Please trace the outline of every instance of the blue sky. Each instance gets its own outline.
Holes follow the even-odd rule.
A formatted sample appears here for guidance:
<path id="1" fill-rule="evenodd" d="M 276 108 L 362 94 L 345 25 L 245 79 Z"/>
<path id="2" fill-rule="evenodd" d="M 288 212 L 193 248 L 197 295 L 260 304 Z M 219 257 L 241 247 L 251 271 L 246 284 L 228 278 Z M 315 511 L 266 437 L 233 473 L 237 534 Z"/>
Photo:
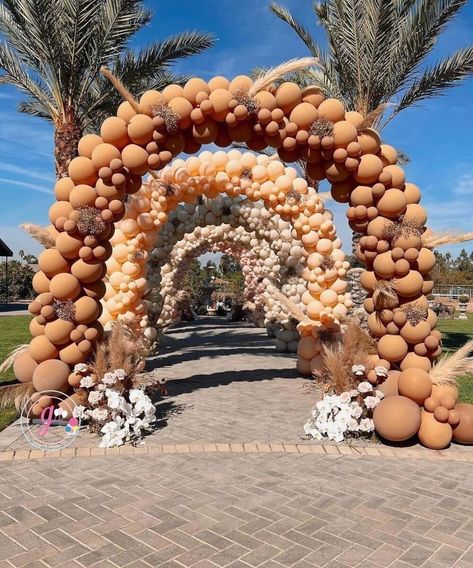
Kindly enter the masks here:
<path id="1" fill-rule="evenodd" d="M 452 228 L 462 231 L 473 230 L 473 120 L 473 83 L 471 79 L 448 92 L 446 96 L 427 101 L 421 107 L 405 111 L 382 132 L 384 141 L 400 148 L 411 157 L 411 163 L 406 167 L 408 179 L 419 185 L 423 192 L 423 205 L 428 209 L 430 226 L 438 230 Z M 207 79 L 215 75 L 233 76 L 249 72 L 253 67 L 275 65 L 292 58 L 306 55 L 305 47 L 291 30 L 270 13 L 267 0 L 198 0 L 153 0 L 146 3 L 156 13 L 152 23 L 135 37 L 134 46 L 142 45 L 185 30 L 201 30 L 214 33 L 218 40 L 214 48 L 203 54 L 178 63 L 175 70 Z M 47 210 L 53 201 L 54 169 L 52 155 L 53 137 L 52 128 L 40 119 L 18 114 L 16 106 L 21 97 L 10 87 L 0 86 L 0 182 L 2 201 L 0 212 L 0 236 L 16 253 L 21 249 L 33 253 L 40 253 L 40 247 L 17 226 L 23 222 L 48 223 Z M 471 2 L 449 28 L 434 51 L 434 56 L 444 55 L 473 42 L 473 10 Z M 311 0 L 280 0 L 317 34 L 321 34 L 311 16 Z M 346 249 L 350 252 L 350 240 L 342 207 L 330 202 Z M 473 243 L 465 244 L 468 251 L 473 251 Z M 456 253 L 462 245 L 448 249 Z"/>

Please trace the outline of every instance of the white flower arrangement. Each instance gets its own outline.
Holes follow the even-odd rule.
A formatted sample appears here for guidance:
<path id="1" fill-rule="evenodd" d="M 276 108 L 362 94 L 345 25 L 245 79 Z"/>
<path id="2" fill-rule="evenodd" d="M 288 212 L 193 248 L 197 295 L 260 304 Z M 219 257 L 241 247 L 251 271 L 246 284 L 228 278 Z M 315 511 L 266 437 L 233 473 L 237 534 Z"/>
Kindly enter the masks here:
<path id="1" fill-rule="evenodd" d="M 374 424 L 372 418 L 373 409 L 377 406 L 384 396 L 382 392 L 378 390 L 374 391 L 372 386 L 369 382 L 365 381 L 359 384 L 357 389 L 344 392 L 339 395 L 328 394 L 321 400 L 316 403 L 311 416 L 304 426 L 305 434 L 319 441 L 325 437 L 336 442 L 342 442 L 345 438 L 371 434 L 374 430 Z"/>
<path id="2" fill-rule="evenodd" d="M 105 373 L 102 379 L 97 382 L 90 376 L 83 377 L 80 382 L 80 387 L 88 391 L 87 397 L 88 409 L 83 406 L 76 407 L 75 413 L 83 419 L 88 419 L 92 430 L 100 433 L 102 437 L 99 446 L 106 448 L 120 446 L 129 441 L 136 444 L 140 441 L 155 419 L 155 406 L 142 388 L 131 388 L 124 369 L 118 369 Z M 89 369 L 85 366 L 76 372 L 86 373 Z"/>

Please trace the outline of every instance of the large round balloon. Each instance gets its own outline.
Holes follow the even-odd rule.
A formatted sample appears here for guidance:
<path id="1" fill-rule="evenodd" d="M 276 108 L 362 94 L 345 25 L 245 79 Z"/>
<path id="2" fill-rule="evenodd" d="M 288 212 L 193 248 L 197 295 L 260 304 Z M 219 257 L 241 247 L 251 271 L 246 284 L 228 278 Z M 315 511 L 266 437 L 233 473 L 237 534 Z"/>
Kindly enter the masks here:
<path id="1" fill-rule="evenodd" d="M 455 409 L 458 413 L 460 417 L 460 422 L 453 430 L 453 440 L 458 443 L 469 445 L 473 445 L 473 404 L 461 403 L 456 405 Z"/>
<path id="2" fill-rule="evenodd" d="M 376 431 L 384 438 L 389 441 L 398 442 L 405 441 L 411 438 L 418 432 L 421 422 L 421 412 L 419 406 L 412 400 L 404 396 L 394 395 L 383 399 L 374 410 L 373 417 Z"/>

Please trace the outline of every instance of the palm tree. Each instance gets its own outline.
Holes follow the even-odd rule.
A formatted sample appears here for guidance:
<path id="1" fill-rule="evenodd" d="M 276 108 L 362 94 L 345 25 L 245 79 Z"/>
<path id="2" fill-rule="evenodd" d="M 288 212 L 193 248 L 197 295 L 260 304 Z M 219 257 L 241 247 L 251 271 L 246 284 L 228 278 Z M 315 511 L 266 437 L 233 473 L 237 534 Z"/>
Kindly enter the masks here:
<path id="1" fill-rule="evenodd" d="M 292 78 L 304 85 L 317 85 L 328 95 L 341 99 L 349 110 L 355 110 L 368 117 L 381 129 L 401 111 L 424 100 L 441 94 L 464 78 L 473 74 L 473 46 L 466 47 L 439 61 L 430 67 L 425 67 L 425 61 L 448 24 L 468 0 L 325 0 L 313 7 L 317 23 L 326 31 L 327 49 L 323 48 L 302 24 L 286 9 L 276 4 L 271 4 L 271 10 L 294 30 L 304 43 L 312 55 L 319 58 L 321 69 L 307 69 L 299 72 Z"/>
<path id="2" fill-rule="evenodd" d="M 121 101 L 118 94 L 112 91 L 109 83 L 98 73 L 102 65 L 108 66 L 136 97 L 149 89 L 160 89 L 172 82 L 181 84 L 189 78 L 170 72 L 170 65 L 178 59 L 197 54 L 214 45 L 213 35 L 196 32 L 185 32 L 154 43 L 138 52 L 127 47 L 131 38 L 151 20 L 151 12 L 138 0 L 0 0 L 0 84 L 14 85 L 28 96 L 19 106 L 20 112 L 41 117 L 53 123 L 54 129 L 56 172 L 58 176 L 65 175 L 70 161 L 75 155 L 77 144 L 82 134 L 97 127 L 105 117 L 111 115 Z"/>

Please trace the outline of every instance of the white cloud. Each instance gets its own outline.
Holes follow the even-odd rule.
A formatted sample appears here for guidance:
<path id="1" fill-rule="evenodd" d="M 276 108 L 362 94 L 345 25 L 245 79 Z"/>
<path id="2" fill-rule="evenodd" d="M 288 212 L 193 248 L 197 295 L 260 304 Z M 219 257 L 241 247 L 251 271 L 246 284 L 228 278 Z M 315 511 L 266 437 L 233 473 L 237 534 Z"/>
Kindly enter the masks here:
<path id="1" fill-rule="evenodd" d="M 44 186 L 34 185 L 33 184 L 16 180 L 7 178 L 0 178 L 0 183 L 4 184 L 20 186 L 29 189 L 50 195 L 54 194 L 53 193 L 52 189 Z"/>
<path id="2" fill-rule="evenodd" d="M 42 172 L 35 171 L 28 168 L 17 166 L 11 164 L 6 162 L 0 161 L 0 171 L 9 172 L 7 173 L 17 174 L 23 177 L 28 177 L 41 180 L 46 181 L 52 184 L 56 183 L 54 175 L 49 175 Z"/>

